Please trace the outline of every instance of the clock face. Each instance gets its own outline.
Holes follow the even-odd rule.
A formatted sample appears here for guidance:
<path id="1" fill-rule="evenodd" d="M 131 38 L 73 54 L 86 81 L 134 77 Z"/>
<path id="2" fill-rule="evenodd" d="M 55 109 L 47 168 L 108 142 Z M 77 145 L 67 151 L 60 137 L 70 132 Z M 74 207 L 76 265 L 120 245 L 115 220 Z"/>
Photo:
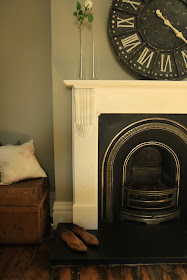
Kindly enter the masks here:
<path id="1" fill-rule="evenodd" d="M 147 78 L 163 80 L 179 80 L 187 77 L 187 0 L 113 0 L 110 11 L 108 23 L 109 38 L 115 52 L 122 64 L 126 65 L 139 74 Z"/>

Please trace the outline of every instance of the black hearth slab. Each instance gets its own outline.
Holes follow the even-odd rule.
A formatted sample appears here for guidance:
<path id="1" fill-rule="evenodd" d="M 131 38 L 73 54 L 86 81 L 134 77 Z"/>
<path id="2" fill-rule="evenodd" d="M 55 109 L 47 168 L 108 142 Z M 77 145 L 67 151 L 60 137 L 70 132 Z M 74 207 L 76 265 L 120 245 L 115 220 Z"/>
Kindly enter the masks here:
<path id="1" fill-rule="evenodd" d="M 150 225 L 129 221 L 120 221 L 113 223 L 106 223 L 101 225 L 98 231 L 88 231 L 98 237 L 100 241 L 100 245 L 96 247 L 89 246 L 86 254 L 81 254 L 70 250 L 67 246 L 60 238 L 60 228 L 68 226 L 65 224 L 59 224 L 52 242 L 52 248 L 49 259 L 51 266 L 66 265 L 92 265 L 115 264 L 138 264 L 173 263 L 187 263 L 187 229 L 183 222 L 176 220 L 168 222 L 162 223 L 158 225 Z"/>

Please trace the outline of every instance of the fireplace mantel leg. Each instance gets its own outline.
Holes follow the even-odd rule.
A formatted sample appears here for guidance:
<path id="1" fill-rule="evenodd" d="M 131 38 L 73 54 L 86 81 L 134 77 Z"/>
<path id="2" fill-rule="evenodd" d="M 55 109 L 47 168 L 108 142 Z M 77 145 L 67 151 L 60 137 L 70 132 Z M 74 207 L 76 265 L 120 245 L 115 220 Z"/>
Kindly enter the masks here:
<path id="1" fill-rule="evenodd" d="M 73 141 L 72 146 L 73 144 L 73 223 L 77 224 L 86 228 L 87 229 L 98 229 L 98 121 L 95 120 L 95 93 L 93 89 L 73 89 L 73 95 L 72 102 L 73 110 L 72 127 Z"/>

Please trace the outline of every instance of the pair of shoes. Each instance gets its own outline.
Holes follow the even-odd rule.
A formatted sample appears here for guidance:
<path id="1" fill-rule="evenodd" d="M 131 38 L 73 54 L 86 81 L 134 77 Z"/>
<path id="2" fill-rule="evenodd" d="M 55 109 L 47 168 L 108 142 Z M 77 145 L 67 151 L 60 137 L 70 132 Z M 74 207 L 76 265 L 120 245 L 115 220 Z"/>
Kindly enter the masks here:
<path id="1" fill-rule="evenodd" d="M 84 242 L 88 245 L 99 245 L 99 242 L 97 238 L 93 235 L 87 232 L 84 228 L 74 224 L 72 228 L 72 231 L 64 229 L 61 230 L 61 239 L 66 242 L 67 245 L 71 250 L 81 252 L 87 252 L 87 247 L 76 235 L 80 236 Z"/>
<path id="2" fill-rule="evenodd" d="M 65 229 L 62 229 L 61 232 L 61 239 L 66 242 L 67 245 L 71 250 L 81 252 L 87 252 L 87 247 L 73 232 Z"/>

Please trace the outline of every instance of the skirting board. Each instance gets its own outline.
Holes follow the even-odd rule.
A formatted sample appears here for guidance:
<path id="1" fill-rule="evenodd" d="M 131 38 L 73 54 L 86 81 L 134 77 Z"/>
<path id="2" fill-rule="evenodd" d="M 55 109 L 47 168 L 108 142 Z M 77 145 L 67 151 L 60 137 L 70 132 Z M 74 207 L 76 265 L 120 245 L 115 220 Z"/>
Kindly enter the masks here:
<path id="1" fill-rule="evenodd" d="M 85 229 L 92 230 L 97 230 L 98 228 L 98 205 L 96 204 L 82 204 L 74 203 L 73 206 L 73 223 L 77 224 L 80 226 L 84 227 Z"/>
<path id="2" fill-rule="evenodd" d="M 54 229 L 56 229 L 57 225 L 60 223 L 72 223 L 73 221 L 73 202 L 59 202 L 55 201 L 54 203 L 53 210 L 53 219 Z"/>
<path id="3" fill-rule="evenodd" d="M 54 203 L 53 210 L 53 221 L 54 229 L 56 229 L 59 223 L 74 223 L 84 227 L 86 229 L 94 229 L 94 230 L 98 229 L 98 206 L 94 204 L 85 204 L 87 205 L 81 204 L 73 204 L 73 202 L 59 202 L 55 201 Z"/>
<path id="4" fill-rule="evenodd" d="M 50 217 L 53 217 L 53 208 L 56 196 L 55 192 L 49 192 L 49 201 L 50 213 Z"/>

